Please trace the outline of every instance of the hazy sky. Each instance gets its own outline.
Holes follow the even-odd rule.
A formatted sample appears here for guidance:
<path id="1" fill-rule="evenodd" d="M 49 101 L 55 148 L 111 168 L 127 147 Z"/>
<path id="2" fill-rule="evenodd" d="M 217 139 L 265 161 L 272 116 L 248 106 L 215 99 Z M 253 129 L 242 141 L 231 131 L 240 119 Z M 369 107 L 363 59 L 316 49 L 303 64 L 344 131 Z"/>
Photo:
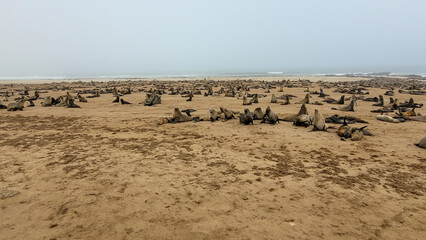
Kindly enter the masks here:
<path id="1" fill-rule="evenodd" d="M 167 74 L 281 71 L 288 72 L 395 71 L 426 72 L 426 1 L 422 0 L 320 0 L 305 1 L 263 0 L 210 0 L 154 0 L 150 1 L 112 0 L 0 0 L 0 77 L 11 76 L 42 76 L 65 75 L 83 76 L 141 74 Z"/>

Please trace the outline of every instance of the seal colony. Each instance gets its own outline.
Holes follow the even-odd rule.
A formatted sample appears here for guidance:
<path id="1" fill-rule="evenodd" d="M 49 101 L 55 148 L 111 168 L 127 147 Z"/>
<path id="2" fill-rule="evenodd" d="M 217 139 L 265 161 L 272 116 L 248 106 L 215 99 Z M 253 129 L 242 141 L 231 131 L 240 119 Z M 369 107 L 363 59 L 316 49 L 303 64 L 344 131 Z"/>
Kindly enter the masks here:
<path id="1" fill-rule="evenodd" d="M 424 91 L 424 82 L 413 79 L 400 80 L 375 78 L 359 81 L 357 77 L 346 78 L 346 82 L 311 82 L 304 78 L 249 79 L 163 80 L 141 80 L 100 82 L 78 81 L 44 84 L 5 84 L 0 86 L 0 133 L 1 163 L 0 180 L 4 189 L 0 189 L 1 214 L 6 217 L 1 235 L 8 239 L 31 239 L 36 228 L 40 238 L 53 239 L 85 238 L 120 239 L 202 238 L 221 239 L 234 238 L 259 239 L 305 238 L 404 239 L 406 232 L 415 233 L 424 223 L 425 167 L 425 109 L 426 95 L 410 94 L 410 91 Z M 7 105 L 15 106 L 24 99 L 24 104 L 8 112 Z M 393 122 L 376 119 L 379 114 Z M 380 94 L 383 100 L 382 106 L 372 106 L 380 101 Z M 411 239 L 423 239 L 420 235 L 412 235 Z M 164 235 L 151 235 L 151 229 Z M 332 110 L 347 107 L 351 111 Z M 109 232 L 101 237 L 94 235 Z M 253 227 L 260 231 L 253 234 Z M 307 235 L 300 235 L 301 228 Z"/>
<path id="2" fill-rule="evenodd" d="M 190 115 L 197 110 L 179 110 L 179 104 L 175 105 L 172 115 L 162 117 L 156 120 L 157 124 L 208 121 L 213 122 L 219 120 L 224 121 L 236 119 L 243 125 L 253 125 L 257 119 L 262 123 L 266 123 L 274 125 L 282 121 L 292 122 L 294 126 L 312 126 L 314 131 L 325 131 L 329 129 L 338 129 L 328 124 L 343 124 L 344 128 L 349 131 L 337 133 L 342 139 L 357 135 L 353 139 L 359 140 L 363 138 L 363 132 L 366 127 L 358 128 L 348 127 L 348 123 L 369 123 L 352 115 L 348 112 L 356 112 L 357 101 L 373 102 L 371 112 L 381 113 L 375 117 L 377 120 L 392 123 L 399 123 L 409 121 L 425 122 L 426 120 L 419 110 L 423 107 L 423 103 L 415 101 L 415 96 L 424 91 L 426 83 L 419 81 L 410 81 L 378 78 L 374 79 L 355 82 L 319 82 L 315 84 L 307 80 L 290 81 L 286 80 L 269 82 L 239 81 L 208 81 L 204 80 L 175 82 L 150 81 L 109 82 L 95 88 L 90 89 L 82 83 L 78 87 L 62 89 L 67 91 L 65 95 L 52 96 L 49 91 L 57 91 L 59 86 L 50 86 L 43 88 L 32 89 L 26 86 L 22 89 L 12 87 L 2 92 L 3 100 L 8 101 L 13 96 L 20 96 L 6 106 L 1 103 L 0 108 L 10 111 L 24 111 L 24 102 L 29 101 L 28 107 L 35 106 L 34 101 L 41 99 L 41 106 L 46 107 L 53 106 L 71 108 L 82 108 L 75 101 L 86 104 L 90 102 L 86 99 L 94 99 L 99 98 L 103 95 L 112 95 L 113 99 L 112 103 L 121 103 L 121 105 L 140 106 L 154 106 L 162 103 L 161 95 L 180 95 L 187 102 L 197 102 L 200 97 L 221 97 L 242 99 L 244 106 L 255 105 L 270 95 L 270 104 L 263 111 L 261 107 L 229 109 L 223 106 L 209 106 L 206 116 L 199 116 L 202 112 L 198 111 L 194 116 Z M 311 109 L 315 114 L 309 115 L 307 107 L 311 105 L 324 106 L 332 110 L 337 110 L 349 113 L 340 115 L 335 114 L 324 117 L 321 111 L 316 108 Z M 133 104 L 123 98 L 137 92 L 145 92 L 145 99 L 138 104 Z M 294 105 L 302 104 L 297 114 L 289 112 L 278 114 L 271 110 Z M 306 89 L 299 92 L 305 96 L 291 104 L 290 99 L 297 96 L 284 93 L 291 88 L 299 88 Z M 399 94 L 415 95 L 402 102 L 395 98 L 396 87 Z M 377 96 L 369 96 L 369 88 L 380 88 L 386 90 Z M 352 95 L 347 98 L 342 94 L 337 100 L 325 92 L 327 91 Z M 335 107 L 332 105 L 344 105 L 346 101 L 348 105 L 341 107 Z M 388 105 L 384 96 L 390 96 Z M 34 95 L 30 95 L 30 91 L 34 91 Z M 313 90 L 317 86 L 319 91 Z M 382 107 L 379 110 L 373 107 Z"/>

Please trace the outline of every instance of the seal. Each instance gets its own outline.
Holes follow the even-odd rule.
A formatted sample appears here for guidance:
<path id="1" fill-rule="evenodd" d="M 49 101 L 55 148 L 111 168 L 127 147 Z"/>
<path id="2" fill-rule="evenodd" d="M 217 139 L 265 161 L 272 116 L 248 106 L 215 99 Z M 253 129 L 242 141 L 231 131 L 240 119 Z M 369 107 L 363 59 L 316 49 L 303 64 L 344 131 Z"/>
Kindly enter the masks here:
<path id="1" fill-rule="evenodd" d="M 376 119 L 387 122 L 394 123 L 399 123 L 400 121 L 387 115 L 378 115 L 377 114 Z"/>
<path id="2" fill-rule="evenodd" d="M 304 98 L 305 99 L 300 100 L 302 101 L 297 102 L 297 104 L 309 104 L 310 97 L 310 93 L 307 93 Z"/>
<path id="3" fill-rule="evenodd" d="M 274 124 L 278 122 L 279 122 L 278 115 L 276 113 L 272 112 L 269 106 L 268 106 L 265 111 L 265 113 L 263 117 L 262 123 L 265 122 L 270 124 Z"/>
<path id="4" fill-rule="evenodd" d="M 218 120 L 219 116 L 219 115 L 215 109 L 211 108 L 209 109 L 210 115 L 210 121 L 214 122 L 214 121 Z"/>
<path id="5" fill-rule="evenodd" d="M 118 96 L 116 96 L 116 99 L 111 102 L 116 103 L 120 102 L 120 97 Z"/>
<path id="6" fill-rule="evenodd" d="M 25 101 L 27 100 L 23 98 L 19 100 L 18 101 L 13 103 L 9 103 L 7 107 L 7 111 L 23 111 Z"/>
<path id="7" fill-rule="evenodd" d="M 277 99 L 275 95 L 276 94 L 272 94 L 271 99 L 271 103 L 277 103 Z"/>
<path id="8" fill-rule="evenodd" d="M 306 114 L 308 115 L 308 112 L 305 104 L 302 104 L 302 105 L 298 113 L 296 114 L 292 114 L 286 115 L 282 117 L 281 118 L 280 120 L 289 122 L 293 122 L 297 117 L 301 115 Z"/>
<path id="9" fill-rule="evenodd" d="M 352 98 L 351 102 L 346 106 L 339 108 L 332 108 L 333 110 L 348 111 L 354 111 L 354 107 L 356 103 L 356 99 L 354 98 Z"/>
<path id="10" fill-rule="evenodd" d="M 122 105 L 127 104 L 131 104 L 131 103 L 126 101 L 122 98 L 121 97 L 120 101 Z"/>
<path id="11" fill-rule="evenodd" d="M 256 120 L 262 120 L 264 116 L 264 114 L 260 107 L 259 107 L 254 110 L 253 119 Z"/>
<path id="12" fill-rule="evenodd" d="M 349 138 L 351 136 L 352 132 L 352 127 L 347 124 L 346 117 L 344 119 L 343 125 L 339 127 L 337 131 L 337 135 L 343 138 Z"/>
<path id="13" fill-rule="evenodd" d="M 253 116 L 249 109 L 245 109 L 243 114 L 242 112 L 239 117 L 240 119 L 240 123 L 246 125 L 250 124 L 250 122 L 253 126 Z"/>
<path id="14" fill-rule="evenodd" d="M 372 106 L 384 106 L 384 100 L 382 95 L 379 95 L 379 98 L 378 103 L 373 104 Z"/>
<path id="15" fill-rule="evenodd" d="M 415 145 L 421 148 L 422 148 L 426 149 L 426 136 L 422 138 L 419 143 L 415 143 Z"/>
<path id="16" fill-rule="evenodd" d="M 314 125 L 313 131 L 327 131 L 328 127 L 322 114 L 316 109 L 315 109 L 313 125 Z"/>
<path id="17" fill-rule="evenodd" d="M 192 117 L 185 115 L 182 114 L 178 107 L 176 107 L 175 106 L 174 111 L 171 121 L 172 120 L 173 123 L 179 122 L 183 122 L 192 121 Z"/>
<path id="18" fill-rule="evenodd" d="M 0 109 L 7 109 L 7 106 L 2 104 L 1 100 L 0 102 Z"/>
<path id="19" fill-rule="evenodd" d="M 235 117 L 233 113 L 227 109 L 222 107 L 220 107 L 221 112 L 224 114 L 225 120 L 234 119 L 235 119 Z"/>
<path id="20" fill-rule="evenodd" d="M 357 128 L 352 130 L 351 139 L 353 141 L 358 141 L 362 139 L 364 135 L 363 133 L 363 129 L 367 127 L 368 126 L 363 126 L 365 127 Z"/>
<path id="21" fill-rule="evenodd" d="M 289 95 L 285 95 L 284 100 L 281 104 L 282 105 L 286 105 L 290 104 L 290 99 Z"/>
<path id="22" fill-rule="evenodd" d="M 249 102 L 247 98 L 247 96 L 243 96 L 243 105 L 251 105 L 252 103 L 253 102 Z"/>
<path id="23" fill-rule="evenodd" d="M 77 96 L 77 97 L 80 103 L 81 102 L 87 102 L 87 99 L 86 99 L 78 93 Z"/>
<path id="24" fill-rule="evenodd" d="M 146 106 L 152 106 L 156 104 L 161 104 L 161 96 L 157 94 L 153 93 L 148 93 L 147 92 L 146 97 L 144 104 Z"/>
<path id="25" fill-rule="evenodd" d="M 307 115 L 308 114 L 304 114 L 297 116 L 295 120 L 293 121 L 293 125 L 298 126 L 302 126 L 307 127 L 311 125 L 312 125 L 313 120 L 313 116 Z"/>

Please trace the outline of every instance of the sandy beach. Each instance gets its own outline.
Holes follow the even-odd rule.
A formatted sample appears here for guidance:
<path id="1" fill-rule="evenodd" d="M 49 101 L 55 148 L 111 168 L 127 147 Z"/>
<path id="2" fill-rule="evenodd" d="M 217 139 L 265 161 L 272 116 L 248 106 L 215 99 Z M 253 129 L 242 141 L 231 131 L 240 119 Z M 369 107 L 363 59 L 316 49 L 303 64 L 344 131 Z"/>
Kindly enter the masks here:
<path id="1" fill-rule="evenodd" d="M 243 107 L 242 100 L 234 97 L 195 95 L 191 103 L 179 95 L 162 94 L 162 104 L 144 107 L 146 91 L 152 86 L 138 86 L 134 84 L 131 94 L 122 96 L 130 105 L 113 104 L 113 94 L 102 94 L 97 98 L 87 99 L 88 103 L 76 102 L 82 108 L 41 107 L 42 98 L 34 101 L 36 107 L 26 107 L 21 111 L 11 112 L 0 109 L 0 239 L 424 239 L 426 231 L 426 150 L 415 146 L 426 133 L 426 123 L 411 121 L 396 124 L 377 120 L 372 102 L 358 101 L 354 111 L 349 113 L 332 110 L 333 105 L 306 105 L 310 115 L 317 108 L 326 118 L 334 114 L 355 116 L 369 122 L 353 124 L 359 128 L 366 125 L 373 136 L 365 136 L 361 141 L 341 140 L 334 129 L 313 132 L 311 127 L 298 127 L 289 122 L 281 122 L 274 125 L 267 124 L 241 125 L 238 119 L 212 122 L 208 121 L 156 125 L 157 118 L 172 115 L 174 107 L 196 109 L 193 115 L 205 116 L 212 107 L 218 110 L 220 106 L 242 112 L 246 107 L 252 111 L 258 107 L 264 109 L 268 106 L 279 115 L 299 112 L 301 104 L 294 104 L 305 96 L 304 87 L 285 88 L 283 93 L 275 88 L 256 104 Z M 59 80 L 39 81 L 0 81 L 0 91 L 29 88 L 31 96 L 36 88 L 41 89 L 55 85 L 70 87 L 39 93 L 41 97 L 76 94 L 74 90 L 92 89 L 111 85 L 111 81 L 95 82 L 90 79 L 80 89 L 75 81 L 55 84 Z M 354 81 L 362 78 L 296 76 L 283 78 L 292 80 L 307 79 L 313 81 L 310 91 L 320 91 L 316 81 Z M 426 104 L 426 95 L 401 94 L 396 91 L 393 98 L 403 102 L 412 97 L 416 103 Z M 270 103 L 272 93 L 279 97 L 284 93 L 298 96 L 288 105 Z M 369 97 L 383 95 L 387 89 L 368 88 Z M 335 88 L 323 89 L 331 97 L 338 99 L 342 94 L 334 92 Z M 253 77 L 253 80 L 277 81 L 284 77 L 271 78 Z M 264 93 L 264 89 L 251 88 L 250 93 Z M 415 110 L 425 116 L 426 112 L 424 107 Z M 316 95 L 312 95 L 311 101 L 323 101 Z M 127 86 L 129 82 L 117 82 L 117 86 Z M 385 96 L 385 103 L 389 103 L 389 96 Z"/>

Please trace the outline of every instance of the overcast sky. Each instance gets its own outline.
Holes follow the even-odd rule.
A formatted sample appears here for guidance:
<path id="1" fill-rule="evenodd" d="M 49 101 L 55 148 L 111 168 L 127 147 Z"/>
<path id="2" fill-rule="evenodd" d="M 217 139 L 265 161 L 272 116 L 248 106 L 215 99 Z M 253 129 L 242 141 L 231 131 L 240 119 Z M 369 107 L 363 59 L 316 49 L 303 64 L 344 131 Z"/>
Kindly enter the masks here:
<path id="1" fill-rule="evenodd" d="M 289 72 L 350 72 L 363 71 L 426 72 L 426 0 L 330 0 L 294 1 L 206 0 L 155 0 L 150 1 L 110 0 L 0 0 L 0 77 L 11 76 L 48 76 L 63 75 L 86 76 L 109 75 L 213 73 L 280 71 Z"/>

